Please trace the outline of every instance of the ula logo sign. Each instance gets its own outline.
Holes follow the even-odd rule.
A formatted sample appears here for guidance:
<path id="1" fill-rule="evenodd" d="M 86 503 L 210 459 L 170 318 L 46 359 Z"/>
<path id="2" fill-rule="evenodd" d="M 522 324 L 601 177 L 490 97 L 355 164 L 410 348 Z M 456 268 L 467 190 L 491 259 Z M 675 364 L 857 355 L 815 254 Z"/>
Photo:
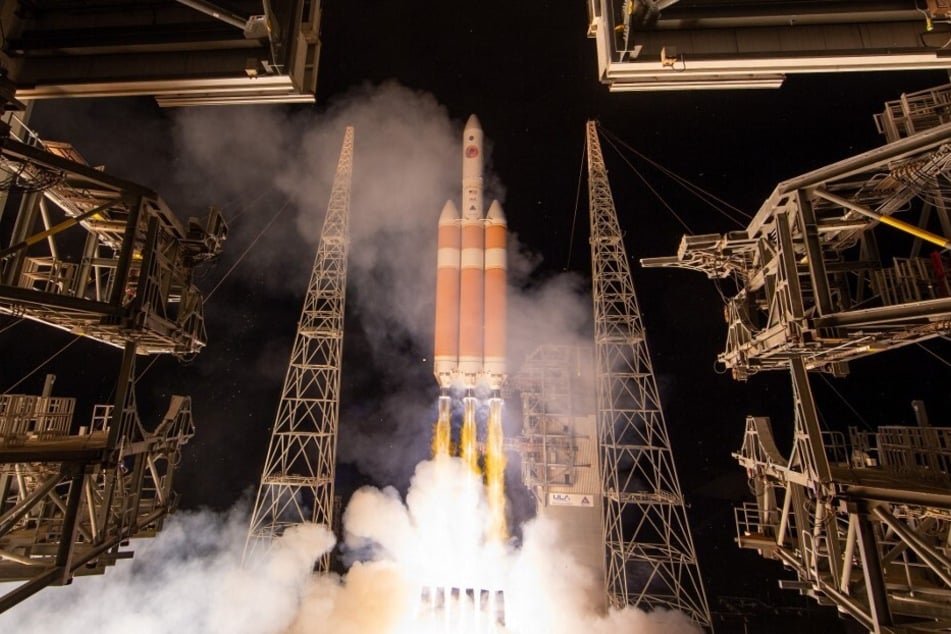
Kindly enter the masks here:
<path id="1" fill-rule="evenodd" d="M 553 493 L 549 493 L 548 506 L 568 506 L 594 508 L 594 496 L 587 494 Z"/>

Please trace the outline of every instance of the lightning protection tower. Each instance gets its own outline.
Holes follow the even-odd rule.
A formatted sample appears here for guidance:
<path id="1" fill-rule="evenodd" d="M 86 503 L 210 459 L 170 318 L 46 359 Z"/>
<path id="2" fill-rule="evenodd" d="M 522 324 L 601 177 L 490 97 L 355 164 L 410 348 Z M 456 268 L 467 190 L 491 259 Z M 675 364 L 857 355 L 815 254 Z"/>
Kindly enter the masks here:
<path id="1" fill-rule="evenodd" d="M 595 122 L 587 122 L 587 145 L 597 384 L 597 422 L 603 502 L 603 530 L 607 599 L 612 607 L 631 605 L 648 610 L 659 607 L 680 610 L 704 627 L 711 627 L 711 619 L 656 385 L 628 261 L 603 160 Z"/>
<path id="2" fill-rule="evenodd" d="M 333 500 L 345 299 L 349 237 L 349 215 L 354 129 L 347 127 L 307 294 L 304 303 L 253 511 L 244 555 L 246 560 L 256 551 L 263 551 L 290 526 L 311 522 L 331 527 L 333 518 Z M 317 571 L 328 571 L 330 560 L 328 553 L 317 564 Z"/>

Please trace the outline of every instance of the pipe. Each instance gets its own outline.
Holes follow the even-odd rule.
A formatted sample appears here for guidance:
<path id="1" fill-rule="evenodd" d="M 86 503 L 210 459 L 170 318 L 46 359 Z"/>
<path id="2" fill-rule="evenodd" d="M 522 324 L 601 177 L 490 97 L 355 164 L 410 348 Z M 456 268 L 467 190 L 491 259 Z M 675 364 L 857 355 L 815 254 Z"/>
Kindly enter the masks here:
<path id="1" fill-rule="evenodd" d="M 179 3 L 189 7 L 242 30 L 246 29 L 248 19 L 242 17 L 218 6 L 204 0 L 177 0 Z"/>
<path id="2" fill-rule="evenodd" d="M 816 195 L 829 201 L 905 232 L 915 237 L 932 243 L 944 249 L 951 249 L 951 240 L 890 216 L 880 214 L 865 207 L 817 187 L 814 191 Z"/>

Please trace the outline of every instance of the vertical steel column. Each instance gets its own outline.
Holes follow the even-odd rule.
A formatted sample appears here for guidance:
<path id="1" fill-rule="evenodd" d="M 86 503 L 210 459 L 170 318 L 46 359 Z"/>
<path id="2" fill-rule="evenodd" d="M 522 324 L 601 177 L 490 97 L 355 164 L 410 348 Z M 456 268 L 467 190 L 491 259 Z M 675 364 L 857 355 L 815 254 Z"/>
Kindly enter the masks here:
<path id="1" fill-rule="evenodd" d="M 604 497 L 603 532 L 608 603 L 615 608 L 630 604 L 647 610 L 657 607 L 680 610 L 703 627 L 713 627 L 661 406 L 627 256 L 594 121 L 587 122 L 587 145 L 597 386 L 597 420 L 602 492 Z"/>
<path id="2" fill-rule="evenodd" d="M 20 190 L 18 214 L 11 233 L 9 245 L 12 246 L 22 242 L 30 236 L 39 211 L 39 201 L 43 194 L 37 191 L 29 192 Z M 25 250 L 12 254 L 6 264 L 0 262 L 4 271 L 2 283 L 7 286 L 14 286 L 18 285 L 20 275 L 22 271 L 25 255 Z"/>
<path id="3" fill-rule="evenodd" d="M 796 430 L 797 437 L 795 441 L 804 461 L 803 465 L 810 469 L 803 473 L 811 480 L 816 480 L 824 486 L 830 485 L 832 477 L 823 441 L 817 412 L 804 362 L 798 355 L 790 358 L 790 368 L 795 404 L 796 425 L 800 428 Z"/>
<path id="4" fill-rule="evenodd" d="M 331 529 L 334 523 L 334 485 L 344 318 L 349 240 L 350 186 L 352 173 L 354 129 L 347 127 L 307 294 L 305 299 L 251 519 L 244 555 L 245 560 L 256 552 L 269 550 L 272 542 L 289 527 L 304 523 L 316 523 Z M 325 553 L 315 565 L 319 571 L 328 571 L 330 566 L 330 555 Z"/>
<path id="5" fill-rule="evenodd" d="M 69 465 L 63 464 L 63 468 L 72 470 L 66 506 L 55 563 L 55 568 L 63 573 L 58 583 L 65 584 L 71 579 L 71 564 L 75 541 L 75 536 L 79 512 L 80 502 L 83 496 L 84 466 L 75 464 Z"/>
<path id="6" fill-rule="evenodd" d="M 121 314 L 121 307 L 127 281 L 129 277 L 130 267 L 133 260 L 138 231 L 143 209 L 145 202 L 142 196 L 138 196 L 135 200 L 128 204 L 129 210 L 122 246 L 112 281 L 112 286 L 109 301 L 118 314 Z"/>
<path id="7" fill-rule="evenodd" d="M 850 514 L 857 524 L 857 545 L 860 552 L 869 604 L 870 616 L 873 622 L 872 632 L 876 634 L 891 630 L 883 630 L 882 626 L 889 626 L 893 624 L 888 602 L 888 596 L 883 575 L 882 566 L 867 507 L 863 504 L 850 505 Z"/>

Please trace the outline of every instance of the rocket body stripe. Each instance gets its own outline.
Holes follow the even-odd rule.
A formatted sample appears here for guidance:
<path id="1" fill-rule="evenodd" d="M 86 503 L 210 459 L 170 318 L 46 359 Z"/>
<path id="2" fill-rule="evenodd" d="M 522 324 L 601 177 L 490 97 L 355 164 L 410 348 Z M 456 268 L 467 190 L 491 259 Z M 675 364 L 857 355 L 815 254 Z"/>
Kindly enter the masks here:
<path id="1" fill-rule="evenodd" d="M 437 271 L 440 269 L 454 269 L 458 272 L 460 265 L 460 254 L 461 250 L 459 248 L 443 247 L 438 249 L 437 256 Z M 456 228 L 456 232 L 458 235 L 458 228 Z"/>
<path id="2" fill-rule="evenodd" d="M 485 250 L 477 247 L 468 247 L 461 250 L 460 268 L 464 269 L 483 268 L 486 255 Z"/>
<path id="3" fill-rule="evenodd" d="M 499 269 L 506 270 L 507 266 L 506 259 L 506 253 L 505 249 L 486 249 L 484 254 L 485 262 L 485 269 L 487 272 L 491 269 Z"/>

